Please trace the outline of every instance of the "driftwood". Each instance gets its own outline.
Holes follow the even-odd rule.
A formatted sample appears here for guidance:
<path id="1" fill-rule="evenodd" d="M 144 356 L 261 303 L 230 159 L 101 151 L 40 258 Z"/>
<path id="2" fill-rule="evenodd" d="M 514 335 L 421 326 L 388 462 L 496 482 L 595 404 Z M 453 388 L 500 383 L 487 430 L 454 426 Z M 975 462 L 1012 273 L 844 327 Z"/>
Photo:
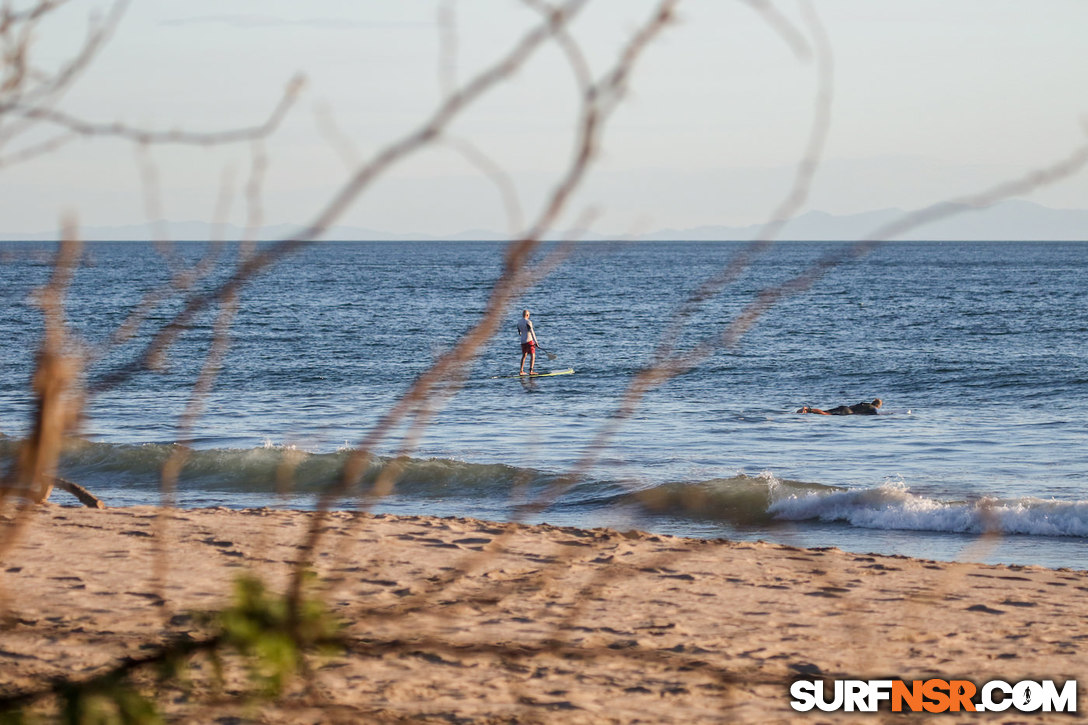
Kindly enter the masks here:
<path id="1" fill-rule="evenodd" d="M 100 509 L 105 509 L 106 505 L 102 501 L 80 485 L 71 481 L 59 477 L 54 479 L 54 486 L 70 493 L 80 500 L 86 507 Z"/>

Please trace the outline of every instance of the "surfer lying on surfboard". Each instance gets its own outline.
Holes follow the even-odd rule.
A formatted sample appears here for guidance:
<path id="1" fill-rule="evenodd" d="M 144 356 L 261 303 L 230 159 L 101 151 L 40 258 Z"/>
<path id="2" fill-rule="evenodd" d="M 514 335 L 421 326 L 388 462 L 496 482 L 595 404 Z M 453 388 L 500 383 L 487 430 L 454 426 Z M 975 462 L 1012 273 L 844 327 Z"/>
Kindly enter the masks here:
<path id="1" fill-rule="evenodd" d="M 821 409 L 805 406 L 795 412 L 799 413 L 804 413 L 824 415 L 878 415 L 878 410 L 882 405 L 882 400 L 875 397 L 871 403 L 863 402 L 851 406 L 841 405 L 826 411 Z"/>

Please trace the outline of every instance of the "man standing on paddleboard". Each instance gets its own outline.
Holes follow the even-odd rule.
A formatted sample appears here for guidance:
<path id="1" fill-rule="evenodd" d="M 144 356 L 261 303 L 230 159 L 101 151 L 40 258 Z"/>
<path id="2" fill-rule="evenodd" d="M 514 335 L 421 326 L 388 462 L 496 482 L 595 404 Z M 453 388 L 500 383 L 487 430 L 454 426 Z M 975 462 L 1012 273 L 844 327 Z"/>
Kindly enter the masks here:
<path id="1" fill-rule="evenodd" d="M 535 374 L 535 359 L 537 342 L 532 322 L 530 320 L 530 310 L 524 309 L 522 318 L 517 322 L 517 328 L 520 336 L 521 346 L 521 358 L 519 370 L 519 375 L 524 375 L 524 364 L 527 354 L 530 358 L 530 375 Z"/>

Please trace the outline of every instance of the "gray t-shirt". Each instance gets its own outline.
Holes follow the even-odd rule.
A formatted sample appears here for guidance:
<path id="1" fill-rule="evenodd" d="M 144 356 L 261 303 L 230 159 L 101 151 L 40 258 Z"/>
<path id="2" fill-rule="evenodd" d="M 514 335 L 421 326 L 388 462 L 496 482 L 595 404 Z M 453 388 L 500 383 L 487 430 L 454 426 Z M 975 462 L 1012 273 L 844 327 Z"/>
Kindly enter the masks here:
<path id="1" fill-rule="evenodd" d="M 531 321 L 523 317 L 518 320 L 517 327 L 520 334 L 521 343 L 525 343 L 531 340 L 535 342 L 535 331 L 533 328 Z"/>

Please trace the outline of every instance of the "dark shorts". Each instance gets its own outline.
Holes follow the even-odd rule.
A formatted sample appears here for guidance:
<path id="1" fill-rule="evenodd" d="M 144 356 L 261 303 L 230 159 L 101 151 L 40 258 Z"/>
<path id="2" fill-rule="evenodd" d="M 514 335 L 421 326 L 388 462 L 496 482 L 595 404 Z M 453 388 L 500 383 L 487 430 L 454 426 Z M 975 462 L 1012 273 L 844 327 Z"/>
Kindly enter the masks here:
<path id="1" fill-rule="evenodd" d="M 532 341 L 528 341 L 530 342 L 521 343 L 521 350 L 523 354 L 535 354 L 536 343 Z"/>

